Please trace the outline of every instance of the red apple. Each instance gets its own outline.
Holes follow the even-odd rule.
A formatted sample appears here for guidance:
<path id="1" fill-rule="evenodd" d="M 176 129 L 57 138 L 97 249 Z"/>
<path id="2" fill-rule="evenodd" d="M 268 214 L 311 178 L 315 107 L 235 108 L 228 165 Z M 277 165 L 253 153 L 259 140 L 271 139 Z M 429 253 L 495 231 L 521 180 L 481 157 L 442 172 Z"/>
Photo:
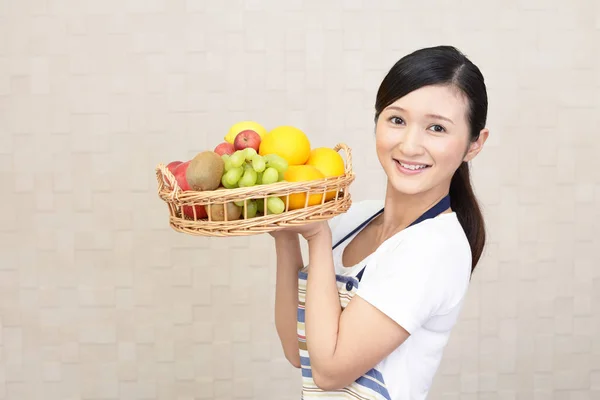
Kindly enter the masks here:
<path id="1" fill-rule="evenodd" d="M 168 164 L 167 164 L 166 168 L 173 174 L 174 174 L 175 168 L 183 162 L 180 161 L 173 161 Z M 166 184 L 169 188 L 170 186 L 170 185 L 166 177 L 163 177 L 165 185 Z"/>
<path id="2" fill-rule="evenodd" d="M 260 135 L 256 132 L 252 130 L 244 130 L 239 133 L 235 138 L 234 142 L 234 146 L 235 150 L 242 150 L 248 147 L 252 148 L 258 152 L 260 147 L 261 139 Z"/>
<path id="3" fill-rule="evenodd" d="M 234 145 L 227 142 L 223 142 L 215 147 L 214 152 L 220 155 L 226 154 L 230 155 L 234 153 L 235 151 Z"/>
<path id="4" fill-rule="evenodd" d="M 174 168 L 173 174 L 177 182 L 177 183 L 181 190 L 186 191 L 190 189 L 189 185 L 186 178 L 186 172 L 188 167 L 190 163 L 190 161 L 185 161 L 187 162 L 183 162 Z"/>
<path id="5" fill-rule="evenodd" d="M 194 220 L 194 213 L 193 208 L 197 209 L 196 210 L 196 219 L 199 220 L 205 218 L 207 218 L 207 214 L 204 206 L 198 205 L 194 205 L 196 206 L 182 206 L 183 210 L 184 216 L 190 219 Z"/>
<path id="6" fill-rule="evenodd" d="M 175 168 L 179 165 L 182 164 L 182 161 L 173 161 L 166 165 L 168 170 L 172 173 L 174 173 Z"/>
<path id="7" fill-rule="evenodd" d="M 191 161 L 187 161 L 182 163 L 175 167 L 174 172 L 174 176 L 181 190 L 186 191 L 190 190 L 190 188 L 186 178 L 186 172 L 189 165 Z M 198 205 L 194 206 L 183 206 L 183 212 L 184 216 L 190 219 L 194 219 L 194 207 L 196 211 L 196 219 L 200 219 L 208 217 L 204 206 Z"/>

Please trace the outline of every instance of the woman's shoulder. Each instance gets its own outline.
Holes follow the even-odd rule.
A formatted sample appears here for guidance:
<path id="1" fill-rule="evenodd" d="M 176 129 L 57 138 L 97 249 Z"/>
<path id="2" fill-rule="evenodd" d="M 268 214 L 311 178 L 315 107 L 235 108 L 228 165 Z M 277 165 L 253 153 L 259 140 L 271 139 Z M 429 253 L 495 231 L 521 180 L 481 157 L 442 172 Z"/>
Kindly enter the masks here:
<path id="1" fill-rule="evenodd" d="M 413 255 L 418 259 L 428 260 L 434 265 L 438 265 L 446 271 L 456 268 L 470 272 L 471 268 L 471 248 L 465 233 L 456 214 L 452 212 L 443 214 L 410 227 L 399 233 L 395 239 L 391 241 L 383 252 L 393 257 L 399 253 Z"/>
<path id="2" fill-rule="evenodd" d="M 468 249 L 468 243 L 461 239 L 462 228 L 455 214 L 449 213 L 422 222 L 404 230 L 386 242 L 378 250 L 374 259 L 368 264 L 359 287 L 357 294 L 389 316 L 406 330 L 412 333 L 429 321 L 432 316 L 447 315 L 461 305 L 468 289 L 470 278 L 470 253 Z"/>
<path id="3" fill-rule="evenodd" d="M 366 270 L 365 279 L 373 287 L 381 288 L 382 292 L 387 287 L 417 295 L 414 291 L 426 293 L 439 306 L 439 310 L 449 310 L 461 302 L 469 285 L 472 261 L 470 247 L 456 214 L 448 213 L 422 222 L 404 230 L 383 244 L 377 251 L 376 256 Z"/>

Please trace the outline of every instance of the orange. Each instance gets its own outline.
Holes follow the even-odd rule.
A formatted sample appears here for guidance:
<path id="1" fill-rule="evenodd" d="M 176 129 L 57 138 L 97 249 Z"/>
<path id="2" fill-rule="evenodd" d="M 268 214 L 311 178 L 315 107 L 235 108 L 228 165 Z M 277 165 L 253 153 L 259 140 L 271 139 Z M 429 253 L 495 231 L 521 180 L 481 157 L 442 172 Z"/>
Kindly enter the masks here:
<path id="1" fill-rule="evenodd" d="M 306 165 L 310 165 L 316 168 L 328 178 L 340 176 L 345 173 L 345 166 L 344 161 L 341 155 L 333 149 L 324 147 L 322 148 L 316 148 L 312 150 L 306 163 Z M 335 190 L 326 193 L 326 201 L 333 199 L 337 195 Z"/>
<path id="2" fill-rule="evenodd" d="M 303 182 L 322 179 L 325 177 L 319 170 L 312 166 L 306 165 L 290 165 L 284 175 L 284 180 L 291 182 Z M 289 210 L 304 208 L 306 202 L 307 194 L 304 193 L 289 194 Z M 318 193 L 320 194 L 310 194 L 308 201 L 308 206 L 316 205 L 321 203 L 324 194 Z M 285 197 L 281 198 L 285 201 Z"/>
<path id="3" fill-rule="evenodd" d="M 286 160 L 289 165 L 303 165 L 308 159 L 310 152 L 310 144 L 309 140 L 303 131 L 292 126 L 280 126 L 275 128 L 265 135 L 260 144 L 259 151 L 259 155 L 273 154 L 277 154 Z"/>
<path id="4" fill-rule="evenodd" d="M 334 177 L 343 175 L 345 172 L 345 166 L 343 158 L 338 152 L 331 148 L 322 147 L 320 148 L 316 148 L 311 151 L 308 159 L 305 165 L 312 165 L 320 171 L 327 177 Z"/>

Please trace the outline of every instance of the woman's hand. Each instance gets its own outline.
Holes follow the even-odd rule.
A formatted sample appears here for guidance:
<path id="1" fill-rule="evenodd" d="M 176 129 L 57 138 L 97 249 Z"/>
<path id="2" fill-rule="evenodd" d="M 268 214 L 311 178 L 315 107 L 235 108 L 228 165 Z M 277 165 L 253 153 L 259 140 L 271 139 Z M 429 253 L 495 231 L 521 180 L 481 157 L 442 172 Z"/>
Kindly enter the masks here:
<path id="1" fill-rule="evenodd" d="M 297 233 L 285 230 L 276 230 L 278 231 L 274 231 L 268 232 L 270 236 L 277 240 L 280 239 L 293 239 L 297 237 L 298 235 Z"/>
<path id="2" fill-rule="evenodd" d="M 299 234 L 303 236 L 305 240 L 309 241 L 309 242 L 317 238 L 325 236 L 331 236 L 331 231 L 329 225 L 326 221 L 321 221 L 303 225 L 287 227 L 283 229 L 274 232 L 270 232 L 271 236 L 277 239 L 279 237 L 284 237 L 288 235 L 295 235 Z"/>

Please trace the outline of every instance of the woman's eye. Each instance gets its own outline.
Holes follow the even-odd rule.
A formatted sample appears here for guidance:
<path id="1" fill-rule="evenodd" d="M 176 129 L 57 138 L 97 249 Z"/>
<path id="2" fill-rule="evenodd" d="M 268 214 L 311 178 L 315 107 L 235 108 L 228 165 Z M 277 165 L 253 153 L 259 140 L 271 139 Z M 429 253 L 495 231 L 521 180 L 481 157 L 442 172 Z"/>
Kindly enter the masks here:
<path id="1" fill-rule="evenodd" d="M 404 123 L 404 121 L 399 117 L 395 117 L 395 116 L 390 118 L 390 122 L 391 122 L 396 125 L 399 125 Z"/>
<path id="2" fill-rule="evenodd" d="M 432 125 L 430 129 L 437 133 L 442 133 L 446 131 L 445 128 L 440 125 Z"/>

